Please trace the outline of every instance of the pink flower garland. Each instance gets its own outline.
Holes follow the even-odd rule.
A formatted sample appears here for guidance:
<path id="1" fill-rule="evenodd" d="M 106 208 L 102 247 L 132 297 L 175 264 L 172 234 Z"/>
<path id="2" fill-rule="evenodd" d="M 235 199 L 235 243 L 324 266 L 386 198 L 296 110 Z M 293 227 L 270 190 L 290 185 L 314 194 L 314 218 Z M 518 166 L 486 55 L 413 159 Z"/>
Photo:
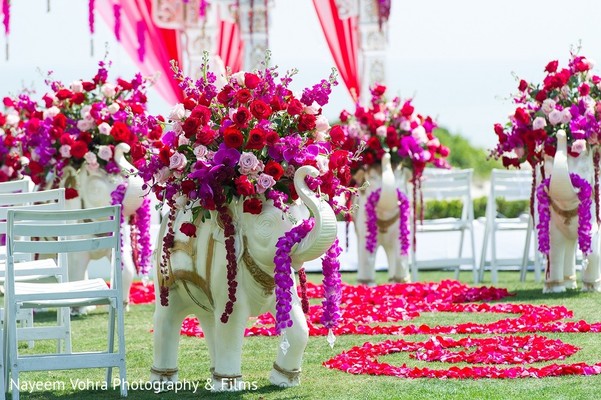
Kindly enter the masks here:
<path id="1" fill-rule="evenodd" d="M 366 228 L 367 232 L 366 239 L 366 250 L 371 253 L 375 252 L 377 245 L 377 233 L 378 235 L 377 221 L 376 206 L 380 198 L 381 189 L 377 189 L 369 195 L 365 206 L 366 220 Z M 410 239 L 409 219 L 410 213 L 409 200 L 405 194 L 399 189 L 397 189 L 397 196 L 399 207 L 400 218 L 399 241 L 401 245 L 401 255 L 407 255 L 410 244 Z"/>
<path id="2" fill-rule="evenodd" d="M 301 295 L 301 301 L 303 313 L 307 314 L 309 311 L 309 301 L 307 295 L 307 279 L 306 272 L 304 268 L 301 268 L 298 272 L 299 279 L 299 283 Z"/>
<path id="3" fill-rule="evenodd" d="M 2 4 L 3 20 L 3 21 L 5 36 L 8 36 L 10 32 L 10 0 L 3 0 Z"/>
<path id="4" fill-rule="evenodd" d="M 576 174 L 570 172 L 570 177 L 572 184 L 578 191 L 578 198 L 580 202 L 578 209 L 578 241 L 579 247 L 585 256 L 591 253 L 591 244 L 592 240 L 591 231 L 592 227 L 591 223 L 592 187 L 587 181 Z M 543 180 L 536 190 L 537 194 L 539 218 L 539 222 L 537 226 L 538 233 L 539 249 L 542 253 L 548 255 L 550 248 L 549 225 L 550 227 L 550 200 L 548 195 L 548 191 L 550 183 L 550 178 Z"/>
<path id="5" fill-rule="evenodd" d="M 137 231 L 137 247 L 138 257 L 136 257 L 137 263 L 136 265 L 138 274 L 143 276 L 148 275 L 151 265 L 152 247 L 150 235 L 150 223 L 151 219 L 150 208 L 150 199 L 145 198 L 140 208 L 136 209 L 135 224 Z"/>
<path id="6" fill-rule="evenodd" d="M 275 329 L 278 334 L 287 328 L 292 326 L 293 322 L 290 318 L 291 305 L 292 301 L 291 289 L 293 286 L 293 282 L 291 272 L 291 258 L 290 254 L 294 245 L 300 242 L 314 228 L 315 221 L 311 218 L 303 221 L 279 238 L 276 244 L 276 251 L 274 259 L 275 269 L 275 274 L 274 279 L 275 283 L 276 305 L 276 320 Z"/>
<path id="7" fill-rule="evenodd" d="M 114 25 L 114 34 L 117 41 L 120 42 L 121 40 L 121 5 L 117 3 L 113 5 L 113 10 L 115 22 Z"/>
<path id="8" fill-rule="evenodd" d="M 221 322 L 225 324 L 229 321 L 229 317 L 233 312 L 233 308 L 236 301 L 236 296 L 237 284 L 236 280 L 237 270 L 237 264 L 235 246 L 235 227 L 233 223 L 233 220 L 226 205 L 222 203 L 216 207 L 220 219 L 223 224 L 225 243 L 227 265 L 228 295 L 228 300 L 226 304 L 225 309 L 221 316 Z"/>
<path id="9" fill-rule="evenodd" d="M 95 0 L 89 0 L 88 3 L 88 15 L 89 31 L 91 35 L 93 35 L 95 31 L 95 18 L 94 14 L 95 4 Z"/>
<path id="10" fill-rule="evenodd" d="M 145 23 L 143 20 L 139 20 L 136 24 L 136 28 L 138 43 L 138 58 L 140 62 L 143 62 L 145 57 Z"/>
<path id="11" fill-rule="evenodd" d="M 339 307 L 342 293 L 341 288 L 341 284 L 339 256 L 342 250 L 337 238 L 328 250 L 322 259 L 322 269 L 324 277 L 323 282 L 324 299 L 322 303 L 323 311 L 320 321 L 325 328 L 331 329 L 337 326 L 340 318 L 340 311 Z"/>
<path id="12" fill-rule="evenodd" d="M 111 194 L 111 205 L 122 205 L 125 195 L 128 186 L 124 183 L 120 183 Z M 123 226 L 124 224 L 124 220 L 123 209 L 121 209 L 120 218 L 120 225 Z M 121 247 L 123 250 L 123 234 L 121 234 Z"/>

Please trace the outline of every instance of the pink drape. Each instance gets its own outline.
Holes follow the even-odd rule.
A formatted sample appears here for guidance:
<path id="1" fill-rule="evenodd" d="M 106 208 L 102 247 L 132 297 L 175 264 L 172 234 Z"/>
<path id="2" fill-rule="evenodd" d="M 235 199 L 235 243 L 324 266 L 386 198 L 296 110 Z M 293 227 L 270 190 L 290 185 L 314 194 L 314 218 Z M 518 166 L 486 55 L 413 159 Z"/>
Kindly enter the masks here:
<path id="1" fill-rule="evenodd" d="M 358 99 L 360 94 L 360 83 L 358 69 L 358 55 L 357 18 L 356 16 L 343 19 L 340 18 L 335 0 L 312 0 L 321 24 L 321 25 L 332 55 L 341 76 L 346 86 L 354 100 Z"/>
<path id="2" fill-rule="evenodd" d="M 181 67 L 182 61 L 178 32 L 174 30 L 158 28 L 152 21 L 151 6 L 151 0 L 120 0 L 121 10 L 120 42 L 131 58 L 135 61 L 144 76 L 155 75 L 158 71 L 160 74 L 154 87 L 158 92 L 168 103 L 174 104 L 183 100 L 182 92 L 179 88 L 176 81 L 172 79 L 170 60 L 176 60 Z M 97 10 L 110 27 L 114 26 L 115 20 L 113 10 L 113 2 L 107 1 L 97 2 Z M 140 51 L 139 47 L 138 30 L 139 25 L 145 33 L 145 41 L 146 45 L 143 52 L 143 61 L 139 61 Z"/>
<path id="3" fill-rule="evenodd" d="M 242 69 L 244 50 L 244 44 L 241 38 L 240 31 L 238 24 L 224 20 L 218 20 L 217 47 L 217 53 L 221 58 L 225 66 L 230 68 L 231 72 L 237 72 Z"/>

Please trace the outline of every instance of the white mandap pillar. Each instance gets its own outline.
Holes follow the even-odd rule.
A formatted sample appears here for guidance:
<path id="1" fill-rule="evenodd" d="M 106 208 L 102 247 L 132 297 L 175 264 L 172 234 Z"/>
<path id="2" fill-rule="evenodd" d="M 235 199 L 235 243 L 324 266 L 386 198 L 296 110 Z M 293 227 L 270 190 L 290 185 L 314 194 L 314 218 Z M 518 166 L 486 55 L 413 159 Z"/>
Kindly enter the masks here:
<path id="1" fill-rule="evenodd" d="M 265 60 L 265 54 L 269 47 L 269 10 L 273 5 L 273 0 L 239 0 L 238 20 L 241 32 L 241 36 L 244 43 L 244 57 L 242 69 L 246 71 L 250 71 L 261 68 L 261 63 Z"/>

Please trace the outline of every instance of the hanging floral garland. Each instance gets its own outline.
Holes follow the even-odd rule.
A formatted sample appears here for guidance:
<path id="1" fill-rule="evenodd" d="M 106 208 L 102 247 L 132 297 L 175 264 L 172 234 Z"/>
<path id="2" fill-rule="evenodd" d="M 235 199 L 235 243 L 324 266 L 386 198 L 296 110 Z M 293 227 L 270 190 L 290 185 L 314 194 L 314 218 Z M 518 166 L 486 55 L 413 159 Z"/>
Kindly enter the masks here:
<path id="1" fill-rule="evenodd" d="M 592 240 L 591 231 L 592 227 L 591 222 L 592 188 L 587 181 L 576 174 L 570 173 L 571 182 L 574 188 L 578 190 L 578 198 L 580 203 L 578 207 L 578 241 L 579 247 L 585 256 L 591 253 L 591 244 Z M 539 222 L 537 226 L 538 233 L 539 251 L 546 255 L 549 255 L 550 245 L 549 229 L 551 216 L 550 211 L 550 199 L 548 193 L 550 182 L 550 177 L 541 182 L 537 189 L 537 194 L 539 218 Z"/>
<path id="2" fill-rule="evenodd" d="M 131 228 L 131 234 L 132 248 L 134 252 L 134 258 L 138 275 L 143 276 L 147 276 L 149 273 L 151 265 L 152 247 L 150 235 L 151 214 L 150 209 L 150 200 L 146 197 L 141 205 L 136 211 L 135 215 L 130 222 Z"/>
<path id="3" fill-rule="evenodd" d="M 367 232 L 366 237 L 366 250 L 371 253 L 375 252 L 377 245 L 377 239 L 378 231 L 376 207 L 379 201 L 381 193 L 381 189 L 378 189 L 369 194 L 365 207 L 366 219 L 366 228 Z M 399 189 L 397 189 L 397 196 L 399 208 L 400 221 L 399 228 L 399 239 L 401 251 L 401 255 L 407 255 L 409 250 L 410 242 L 409 216 L 410 214 L 409 200 L 405 194 Z"/>

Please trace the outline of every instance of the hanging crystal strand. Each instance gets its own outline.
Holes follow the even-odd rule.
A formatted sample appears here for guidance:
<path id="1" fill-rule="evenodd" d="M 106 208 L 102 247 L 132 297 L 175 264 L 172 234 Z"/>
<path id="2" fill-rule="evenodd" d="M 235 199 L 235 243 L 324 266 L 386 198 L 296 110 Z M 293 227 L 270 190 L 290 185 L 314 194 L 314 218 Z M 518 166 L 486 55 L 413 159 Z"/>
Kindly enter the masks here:
<path id="1" fill-rule="evenodd" d="M 336 341 L 336 338 L 334 334 L 332 329 L 330 329 L 328 330 L 327 341 L 331 348 L 333 348 Z"/>
<path id="2" fill-rule="evenodd" d="M 582 263 L 582 267 L 583 271 L 586 271 L 588 267 L 589 263 L 588 257 L 585 255 L 583 258 Z"/>
<path id="3" fill-rule="evenodd" d="M 51 0 L 47 0 L 47 12 L 49 13 L 51 10 Z"/>
<path id="4" fill-rule="evenodd" d="M 283 354 L 286 355 L 289 348 L 290 348 L 290 344 L 287 338 L 286 330 L 284 330 L 282 334 L 282 339 L 280 344 L 280 348 L 281 348 Z"/>
<path id="5" fill-rule="evenodd" d="M 5 53 L 6 61 L 10 60 L 9 59 L 9 45 L 8 36 L 6 36 Z"/>
<path id="6" fill-rule="evenodd" d="M 149 285 L 150 281 L 150 280 L 149 276 L 145 274 L 146 275 L 143 275 L 142 279 L 142 283 L 144 287 L 147 287 Z"/>

